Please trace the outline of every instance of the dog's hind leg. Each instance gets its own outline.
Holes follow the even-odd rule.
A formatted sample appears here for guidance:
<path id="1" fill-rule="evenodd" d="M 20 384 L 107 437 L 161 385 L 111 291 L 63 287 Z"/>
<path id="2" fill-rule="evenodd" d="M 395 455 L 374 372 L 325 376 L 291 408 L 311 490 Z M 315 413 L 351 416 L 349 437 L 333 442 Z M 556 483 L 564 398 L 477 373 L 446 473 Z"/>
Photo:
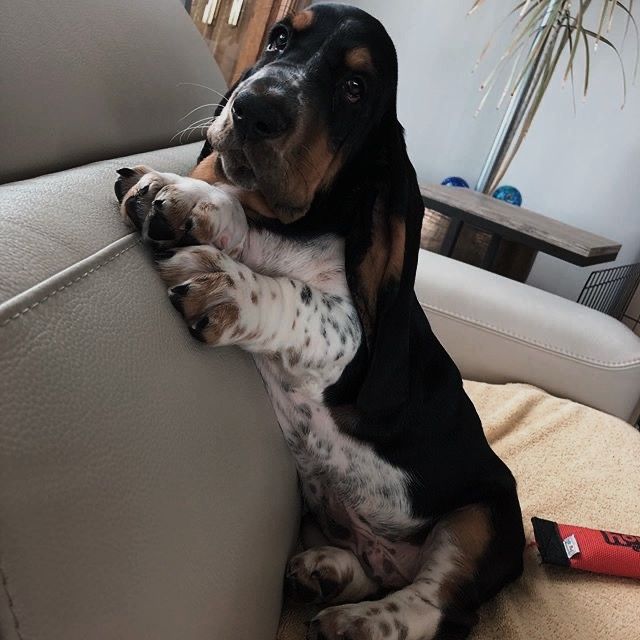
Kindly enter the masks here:
<path id="1" fill-rule="evenodd" d="M 364 602 L 325 609 L 311 623 L 308 636 L 312 640 L 337 640 L 343 638 L 354 640 L 421 640 L 465 638 L 476 621 L 476 609 L 483 597 L 478 591 L 478 572 L 493 542 L 494 532 L 490 509 L 480 505 L 473 505 L 456 511 L 440 519 L 426 539 L 421 558 L 421 569 L 411 584 L 375 602 Z"/>

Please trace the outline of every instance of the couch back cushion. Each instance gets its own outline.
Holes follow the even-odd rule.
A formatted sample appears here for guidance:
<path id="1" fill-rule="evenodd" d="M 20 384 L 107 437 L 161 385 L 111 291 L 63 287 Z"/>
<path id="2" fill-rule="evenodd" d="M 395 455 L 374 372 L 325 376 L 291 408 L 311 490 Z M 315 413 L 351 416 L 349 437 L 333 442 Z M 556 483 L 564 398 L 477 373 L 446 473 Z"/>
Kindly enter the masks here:
<path id="1" fill-rule="evenodd" d="M 0 103 L 0 139 L 4 146 L 0 159 L 0 183 L 34 176 L 102 159 L 169 146 L 173 135 L 192 121 L 213 113 L 205 108 L 185 120 L 179 120 L 190 110 L 202 104 L 219 102 L 215 91 L 225 92 L 225 83 L 212 57 L 180 2 L 176 0 L 112 0 L 108 2 L 87 2 L 83 0 L 60 0 L 55 2 L 23 1 L 4 3 L 0 25 L 0 76 L 3 88 Z M 210 87 L 213 91 L 183 83 L 194 83 Z"/>

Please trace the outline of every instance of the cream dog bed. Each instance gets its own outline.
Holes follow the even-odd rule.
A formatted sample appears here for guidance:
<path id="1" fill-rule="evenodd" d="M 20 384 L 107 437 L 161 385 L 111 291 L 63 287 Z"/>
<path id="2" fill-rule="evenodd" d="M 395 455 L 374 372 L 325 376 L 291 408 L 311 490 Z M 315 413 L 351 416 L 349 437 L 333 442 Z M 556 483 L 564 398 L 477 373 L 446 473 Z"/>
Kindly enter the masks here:
<path id="1" fill-rule="evenodd" d="M 507 462 L 517 479 L 527 538 L 533 540 L 530 518 L 536 516 L 565 523 L 640 535 L 640 432 L 618 419 L 579 404 L 555 398 L 531 386 L 520 384 L 494 385 L 466 381 L 465 387 L 481 416 L 489 441 L 497 453 Z M 536 549 L 528 548 L 525 555 L 525 570 L 522 578 L 481 609 L 481 621 L 472 635 L 473 640 L 592 640 L 640 640 L 640 581 L 596 575 L 540 565 Z M 306 622 L 315 614 L 315 609 L 285 603 L 277 640 L 303 640 Z"/>

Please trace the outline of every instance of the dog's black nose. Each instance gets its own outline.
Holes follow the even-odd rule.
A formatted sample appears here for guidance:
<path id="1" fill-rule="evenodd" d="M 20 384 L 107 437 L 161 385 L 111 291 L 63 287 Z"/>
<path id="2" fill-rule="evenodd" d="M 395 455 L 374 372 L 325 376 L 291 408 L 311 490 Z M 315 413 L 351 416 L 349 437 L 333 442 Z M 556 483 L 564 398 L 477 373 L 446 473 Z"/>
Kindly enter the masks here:
<path id="1" fill-rule="evenodd" d="M 271 95 L 257 94 L 250 90 L 246 90 L 237 95 L 232 106 L 232 114 L 234 126 L 239 136 L 247 140 L 259 140 L 277 138 L 288 131 L 292 123 L 292 119 L 288 112 L 287 106 L 283 98 Z"/>

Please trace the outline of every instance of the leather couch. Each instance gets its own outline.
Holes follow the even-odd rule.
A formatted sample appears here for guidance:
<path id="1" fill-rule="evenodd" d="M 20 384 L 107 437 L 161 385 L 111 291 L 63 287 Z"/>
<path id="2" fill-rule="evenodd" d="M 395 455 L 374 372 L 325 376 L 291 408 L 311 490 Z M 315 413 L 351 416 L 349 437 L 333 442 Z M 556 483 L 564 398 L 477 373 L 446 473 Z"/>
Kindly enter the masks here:
<path id="1" fill-rule="evenodd" d="M 0 39 L 0 74 L 6 87 L 0 107 L 0 334 L 0 633 L 2 640 L 176 640 L 272 640 L 279 618 L 283 567 L 296 539 L 300 507 L 295 471 L 251 357 L 234 348 L 210 350 L 192 340 L 168 299 L 137 237 L 120 221 L 112 188 L 116 168 L 139 163 L 186 173 L 196 157 L 200 145 L 170 146 L 182 116 L 198 104 L 217 101 L 215 94 L 183 83 L 196 83 L 223 92 L 223 81 L 203 42 L 177 0 L 112 0 L 107 4 L 65 0 L 55 3 L 15 0 L 3 3 Z M 430 320 L 466 376 L 483 381 L 526 381 L 631 421 L 636 416 L 640 384 L 640 340 L 618 322 L 576 304 L 437 255 L 422 252 L 416 289 Z"/>

